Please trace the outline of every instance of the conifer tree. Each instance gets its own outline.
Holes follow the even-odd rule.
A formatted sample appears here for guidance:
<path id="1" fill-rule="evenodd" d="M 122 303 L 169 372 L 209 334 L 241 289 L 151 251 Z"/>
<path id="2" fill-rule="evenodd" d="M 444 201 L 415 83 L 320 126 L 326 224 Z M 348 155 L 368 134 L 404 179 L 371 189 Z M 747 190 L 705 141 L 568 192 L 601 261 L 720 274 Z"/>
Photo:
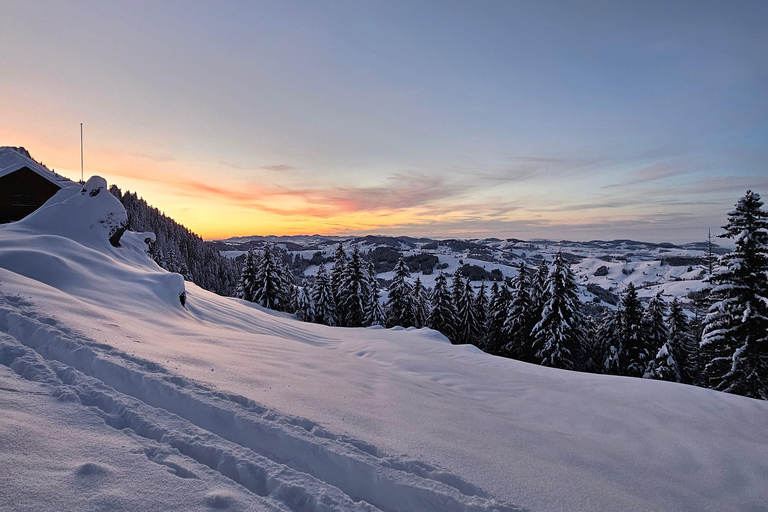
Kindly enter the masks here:
<path id="1" fill-rule="evenodd" d="M 286 301 L 287 295 L 286 291 L 284 287 L 285 279 L 282 273 L 282 269 L 281 265 L 274 256 L 272 247 L 268 243 L 264 248 L 256 266 L 256 273 L 255 280 L 256 286 L 253 297 L 253 301 L 269 309 L 284 311 L 287 307 Z"/>
<path id="2" fill-rule="evenodd" d="M 369 297 L 367 303 L 367 307 L 365 319 L 365 325 L 370 326 L 378 325 L 383 327 L 387 325 L 386 316 L 383 306 L 380 300 L 379 284 L 376 275 L 375 266 L 370 259 L 367 264 L 367 276 Z"/>
<path id="3" fill-rule="evenodd" d="M 322 263 L 317 272 L 311 296 L 314 308 L 314 322 L 332 326 L 337 325 L 336 308 L 335 301 L 330 280 L 324 265 Z"/>
<path id="4" fill-rule="evenodd" d="M 413 288 L 413 296 L 414 326 L 418 328 L 426 326 L 429 315 L 429 300 L 427 292 L 418 276 L 416 277 Z"/>
<path id="5" fill-rule="evenodd" d="M 685 365 L 687 354 L 687 322 L 678 300 L 674 297 L 666 323 L 666 341 L 658 351 L 655 358 L 649 365 L 643 377 L 676 382 L 682 382 L 685 371 Z"/>
<path id="6" fill-rule="evenodd" d="M 546 300 L 542 312 L 541 320 L 534 326 L 533 331 L 534 347 L 536 351 L 536 358 L 542 365 L 566 369 L 580 369 L 582 361 L 582 342 L 583 334 L 581 329 L 582 321 L 581 309 L 576 282 L 568 264 L 559 252 L 553 262 L 553 266 L 547 281 L 547 286 L 545 294 Z"/>
<path id="7" fill-rule="evenodd" d="M 702 373 L 709 387 L 722 391 L 743 395 L 754 398 L 768 399 L 768 213 L 762 210 L 763 203 L 759 195 L 750 190 L 737 202 L 736 207 L 728 216 L 728 222 L 723 228 L 726 232 L 719 237 L 734 239 L 736 249 L 720 258 L 720 269 L 709 278 L 713 286 L 710 297 L 713 302 L 704 323 L 704 330 L 701 347 L 707 361 Z"/>
<path id="8" fill-rule="evenodd" d="M 355 245 L 350 259 L 344 267 L 344 271 L 338 293 L 338 297 L 341 302 L 341 307 L 338 309 L 345 315 L 343 325 L 350 327 L 359 327 L 365 325 L 367 302 L 370 296 L 367 271 L 364 267 L 358 247 Z"/>
<path id="9" fill-rule="evenodd" d="M 311 297 L 306 281 L 303 281 L 301 286 L 297 288 L 295 311 L 298 319 L 307 322 L 313 322 L 315 317 L 314 309 Z"/>
<path id="10" fill-rule="evenodd" d="M 534 362 L 534 354 L 532 349 L 533 341 L 531 334 L 537 319 L 537 312 L 530 292 L 531 288 L 530 277 L 525 263 L 521 261 L 517 274 L 512 281 L 511 299 L 509 309 L 504 328 L 506 336 L 509 341 L 504 350 L 504 355 L 521 360 Z"/>
<path id="11" fill-rule="evenodd" d="M 431 310 L 428 319 L 427 325 L 431 328 L 440 332 L 453 341 L 455 340 L 455 322 L 457 314 L 452 295 L 448 289 L 446 275 L 440 270 L 435 281 L 435 285 L 430 298 Z"/>
<path id="12" fill-rule="evenodd" d="M 540 318 L 546 299 L 547 286 L 549 275 L 549 268 L 545 260 L 543 258 L 537 269 L 535 275 L 530 278 L 531 286 L 531 300 L 536 311 L 535 318 Z"/>
<path id="13" fill-rule="evenodd" d="M 620 333 L 621 341 L 624 351 L 624 374 L 628 376 L 642 377 L 651 358 L 646 342 L 646 337 L 642 320 L 642 308 L 634 285 L 630 281 L 622 298 L 622 308 Z"/>
<path id="14" fill-rule="evenodd" d="M 478 348 L 485 350 L 488 338 L 487 333 L 488 331 L 489 301 L 484 280 L 478 290 L 473 303 L 474 315 L 478 329 L 475 335 L 473 342 Z"/>
<path id="15" fill-rule="evenodd" d="M 583 365 L 583 370 L 592 373 L 602 373 L 603 369 L 603 363 L 605 359 L 605 350 L 602 344 L 599 336 L 600 324 L 594 316 L 588 315 L 583 315 L 584 322 L 582 328 L 583 333 L 582 346 L 584 362 Z"/>
<path id="16" fill-rule="evenodd" d="M 412 327 L 414 324 L 414 316 L 413 293 L 412 287 L 408 281 L 410 273 L 401 255 L 394 269 L 395 275 L 389 289 L 389 297 L 386 310 L 388 326 L 393 327 L 393 326 Z"/>
<path id="17" fill-rule="evenodd" d="M 491 298 L 489 306 L 488 337 L 485 349 L 486 352 L 496 355 L 502 355 L 502 349 L 507 343 L 505 324 L 507 320 L 511 299 L 511 294 L 505 280 L 500 283 L 494 282 L 491 288 Z"/>
<path id="18" fill-rule="evenodd" d="M 464 291 L 465 284 L 462 278 L 460 269 L 458 269 L 454 272 L 451 284 L 451 291 L 452 299 L 454 304 L 454 308 L 458 311 L 458 305 L 462 295 Z"/>
<path id="19" fill-rule="evenodd" d="M 645 310 L 643 322 L 645 326 L 646 340 L 647 347 L 650 354 L 656 354 L 667 341 L 667 328 L 666 323 L 667 309 L 667 305 L 662 296 L 661 292 L 658 292 L 649 302 Z"/>
<path id="20" fill-rule="evenodd" d="M 475 344 L 481 327 L 476 317 L 475 298 L 471 283 L 468 277 L 464 282 L 464 287 L 459 300 L 457 311 L 458 315 L 457 326 L 457 344 Z"/>
<path id="21" fill-rule="evenodd" d="M 597 339 L 593 349 L 595 352 L 602 353 L 602 357 L 598 360 L 602 362 L 601 373 L 613 375 L 619 375 L 623 374 L 625 363 L 625 351 L 621 336 L 621 318 L 622 314 L 621 309 L 617 309 L 615 312 L 607 309 L 604 314 L 601 322 L 597 327 Z"/>
<path id="22" fill-rule="evenodd" d="M 667 320 L 667 328 L 668 338 L 673 346 L 680 346 L 679 361 L 679 368 L 681 376 L 681 382 L 691 384 L 696 383 L 700 377 L 699 356 L 699 349 L 698 344 L 690 328 L 689 322 L 678 299 L 675 297 L 671 303 Z"/>
<path id="23" fill-rule="evenodd" d="M 334 255 L 334 263 L 331 270 L 330 281 L 331 287 L 333 294 L 334 301 L 336 305 L 336 316 L 338 325 L 345 325 L 346 312 L 344 309 L 344 301 L 342 295 L 342 284 L 344 276 L 347 259 L 347 255 L 341 242 L 340 241 Z"/>
<path id="24" fill-rule="evenodd" d="M 242 269 L 235 296 L 253 303 L 256 290 L 256 267 L 255 258 L 252 250 L 249 249 L 246 255 L 246 259 Z"/>

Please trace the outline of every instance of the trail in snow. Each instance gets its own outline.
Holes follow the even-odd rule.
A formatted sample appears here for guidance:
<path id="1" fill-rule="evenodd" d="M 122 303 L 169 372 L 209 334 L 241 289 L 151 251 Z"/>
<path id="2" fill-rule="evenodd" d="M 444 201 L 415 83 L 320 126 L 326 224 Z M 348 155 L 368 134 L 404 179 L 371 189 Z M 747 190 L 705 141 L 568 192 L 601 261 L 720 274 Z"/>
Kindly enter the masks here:
<path id="1" fill-rule="evenodd" d="M 310 420 L 282 415 L 242 396 L 216 391 L 173 374 L 158 364 L 122 353 L 111 347 L 78 337 L 58 328 L 50 318 L 41 320 L 20 308 L 25 303 L 16 297 L 1 297 L 0 303 L 0 363 L 26 379 L 54 386 L 54 396 L 97 408 L 107 424 L 117 429 L 130 429 L 140 436 L 176 450 L 183 455 L 218 472 L 257 495 L 296 511 L 320 511 L 350 510 L 478 512 L 485 511 L 509 512 L 522 509 L 490 499 L 482 490 L 458 478 L 421 462 L 386 456 L 374 445 L 330 432 Z M 193 473 L 170 461 L 167 465 L 182 477 Z M 165 464 L 161 449 L 153 449 L 147 455 Z"/>

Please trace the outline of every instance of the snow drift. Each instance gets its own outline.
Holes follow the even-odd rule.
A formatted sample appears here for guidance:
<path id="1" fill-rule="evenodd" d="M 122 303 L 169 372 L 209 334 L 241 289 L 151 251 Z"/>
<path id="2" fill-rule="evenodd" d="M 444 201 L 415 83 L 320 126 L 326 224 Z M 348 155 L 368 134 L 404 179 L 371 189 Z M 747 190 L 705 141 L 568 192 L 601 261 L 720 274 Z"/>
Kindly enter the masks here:
<path id="1" fill-rule="evenodd" d="M 27 510 L 67 508 L 164 509 L 433 511 L 758 510 L 768 501 L 768 403 L 672 383 L 567 372 L 489 356 L 471 347 L 450 345 L 439 333 L 425 329 L 344 329 L 304 323 L 239 300 L 217 296 L 160 269 L 146 254 L 151 234 L 119 233 L 126 214 L 100 178 L 92 178 L 83 189 L 64 190 L 23 221 L 0 227 L 0 449 L 0 507 Z M 21 418 L 34 418 L 36 437 L 47 441 L 34 444 L 13 425 Z M 78 431 L 85 435 L 104 450 L 93 450 L 78 441 Z M 48 474 L 50 486 L 41 488 L 36 478 Z"/>

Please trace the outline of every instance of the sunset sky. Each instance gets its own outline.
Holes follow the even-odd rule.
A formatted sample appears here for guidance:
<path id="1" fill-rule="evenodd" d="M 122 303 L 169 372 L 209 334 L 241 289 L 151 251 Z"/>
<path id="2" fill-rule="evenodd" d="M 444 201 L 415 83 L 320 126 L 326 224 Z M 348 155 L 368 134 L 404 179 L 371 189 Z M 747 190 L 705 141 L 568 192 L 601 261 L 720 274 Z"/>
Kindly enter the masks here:
<path id="1" fill-rule="evenodd" d="M 20 145 L 61 174 L 80 179 L 79 126 L 85 124 L 85 177 L 96 174 L 139 195 L 206 238 L 256 234 L 398 234 L 439 237 L 504 237 L 584 240 L 621 238 L 679 242 L 705 240 L 709 226 L 718 232 L 734 202 L 750 187 L 768 197 L 768 1 L 440 1 L 144 1 L 0 1 L 0 145 Z"/>

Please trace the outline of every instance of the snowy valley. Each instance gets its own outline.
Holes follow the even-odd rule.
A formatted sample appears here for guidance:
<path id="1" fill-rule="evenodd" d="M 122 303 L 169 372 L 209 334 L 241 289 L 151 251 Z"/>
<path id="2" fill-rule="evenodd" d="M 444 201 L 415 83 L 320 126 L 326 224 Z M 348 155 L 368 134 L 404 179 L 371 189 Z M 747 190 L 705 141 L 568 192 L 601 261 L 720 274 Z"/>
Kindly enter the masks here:
<path id="1" fill-rule="evenodd" d="M 768 500 L 768 433 L 768 402 L 672 383 L 557 370 L 484 354 L 474 347 L 452 345 L 440 333 L 427 329 L 339 328 L 307 323 L 241 300 L 216 295 L 158 267 L 147 254 L 154 235 L 127 231 L 113 243 L 126 218 L 124 208 L 95 177 L 82 189 L 64 189 L 27 219 L 0 227 L 0 508 L 6 510 L 149 510 L 424 511 L 759 510 Z M 660 286 L 696 286 L 702 269 L 653 263 L 665 247 L 619 252 L 617 247 L 568 247 L 582 261 L 574 264 L 579 276 L 593 276 L 600 265 L 609 268 L 601 287 L 619 286 L 623 279 L 664 280 Z M 467 251 L 450 251 L 439 243 L 432 251 L 451 268 L 467 262 L 511 273 L 512 267 L 474 258 Z M 484 243 L 494 258 L 531 257 L 535 249 L 520 242 Z M 676 248 L 666 255 L 701 258 L 700 249 Z M 309 241 L 302 253 L 309 259 L 322 246 Z M 403 251 L 431 251 L 420 244 Z"/>

